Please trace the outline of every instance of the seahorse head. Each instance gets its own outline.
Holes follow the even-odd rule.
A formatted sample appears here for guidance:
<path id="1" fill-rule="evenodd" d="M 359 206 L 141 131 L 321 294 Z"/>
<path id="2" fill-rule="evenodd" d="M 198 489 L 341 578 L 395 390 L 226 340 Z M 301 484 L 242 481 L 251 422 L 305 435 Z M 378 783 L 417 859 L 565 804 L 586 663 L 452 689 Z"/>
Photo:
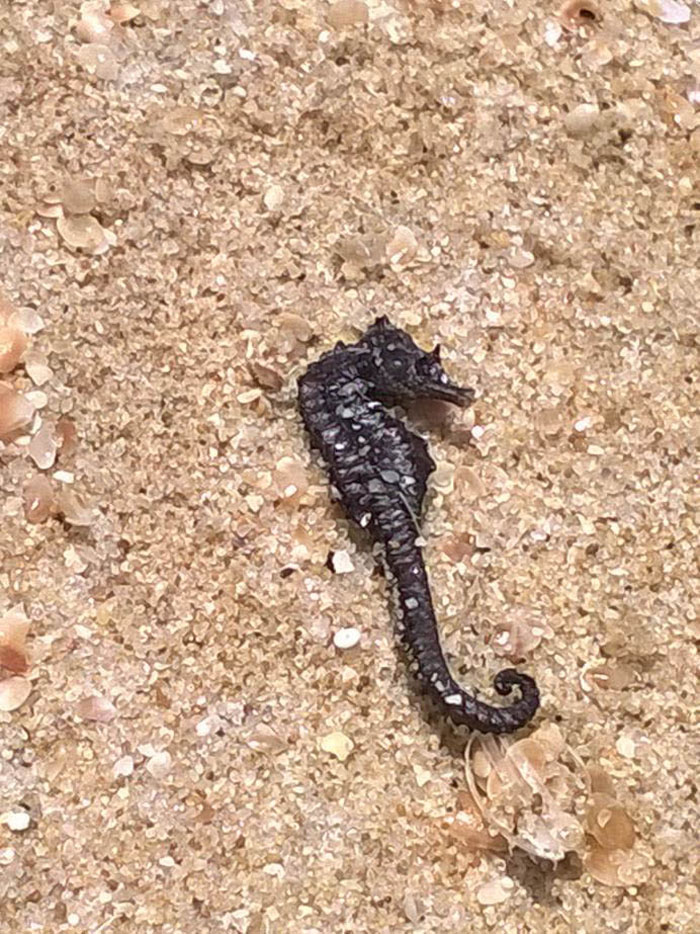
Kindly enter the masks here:
<path id="1" fill-rule="evenodd" d="M 441 365 L 439 344 L 429 353 L 420 348 L 406 332 L 393 325 L 383 316 L 376 319 L 372 326 L 366 331 L 361 342 L 371 353 L 371 366 L 369 376 L 378 394 L 393 398 L 398 401 L 419 398 L 430 398 L 443 400 L 461 406 L 467 406 L 473 401 L 474 393 L 472 389 L 458 386 L 450 379 Z"/>

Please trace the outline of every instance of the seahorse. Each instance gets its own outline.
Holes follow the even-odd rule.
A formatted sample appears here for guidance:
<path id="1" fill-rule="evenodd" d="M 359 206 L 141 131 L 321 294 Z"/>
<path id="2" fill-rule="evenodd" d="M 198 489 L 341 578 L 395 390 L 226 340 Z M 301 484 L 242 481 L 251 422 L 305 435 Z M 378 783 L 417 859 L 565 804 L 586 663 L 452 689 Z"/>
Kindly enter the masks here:
<path id="1" fill-rule="evenodd" d="M 392 325 L 385 316 L 377 318 L 356 344 L 337 343 L 335 347 L 310 364 L 298 383 L 298 405 L 313 448 L 319 450 L 330 475 L 332 492 L 350 518 L 368 532 L 373 542 L 379 543 L 387 573 L 398 597 L 398 631 L 413 661 L 413 669 L 439 707 L 454 723 L 487 733 L 508 733 L 523 727 L 539 708 L 539 691 L 534 679 L 513 669 L 502 669 L 494 679 L 496 693 L 505 697 L 517 686 L 521 696 L 506 707 L 491 706 L 460 686 L 451 673 L 441 646 L 429 583 L 423 559 L 419 524 L 429 476 L 436 467 L 424 439 L 408 429 L 387 407 L 418 398 L 439 399 L 465 408 L 473 402 L 474 390 L 456 385 L 441 366 L 439 345 L 430 352 L 423 351 L 405 331 Z"/>

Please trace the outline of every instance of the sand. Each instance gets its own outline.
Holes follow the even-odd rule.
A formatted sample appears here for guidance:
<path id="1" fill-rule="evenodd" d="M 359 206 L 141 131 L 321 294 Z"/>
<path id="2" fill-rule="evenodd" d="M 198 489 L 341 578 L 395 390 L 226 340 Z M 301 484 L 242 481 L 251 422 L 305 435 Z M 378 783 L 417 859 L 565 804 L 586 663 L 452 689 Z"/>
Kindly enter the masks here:
<path id="1" fill-rule="evenodd" d="M 327 934 L 345 932 L 690 932 L 698 895 L 693 879 L 695 665 L 697 356 L 700 33 L 699 10 L 666 0 L 559 6 L 531 1 L 322 3 L 300 0 L 134 1 L 136 7 L 26 0 L 0 9 L 0 279 L 9 318 L 29 334 L 23 360 L 1 379 L 33 407 L 23 428 L 1 446 L 0 615 L 27 618 L 26 646 L 0 672 L 0 932 Z M 625 878 L 606 885 L 582 846 L 555 865 L 520 852 L 484 851 L 456 837 L 450 818 L 468 806 L 463 756 L 467 735 L 435 719 L 413 687 L 394 640 L 387 589 L 364 540 L 330 502 L 324 472 L 308 451 L 295 406 L 295 378 L 338 338 L 352 340 L 381 312 L 428 347 L 440 340 L 446 369 L 479 395 L 469 413 L 424 407 L 412 415 L 440 464 L 424 523 L 427 561 L 446 650 L 461 679 L 492 699 L 491 679 L 510 651 L 539 682 L 544 702 L 535 724 L 554 724 L 585 767 L 607 774 L 635 830 Z M 326 566 L 329 551 L 347 551 L 342 574 Z"/>

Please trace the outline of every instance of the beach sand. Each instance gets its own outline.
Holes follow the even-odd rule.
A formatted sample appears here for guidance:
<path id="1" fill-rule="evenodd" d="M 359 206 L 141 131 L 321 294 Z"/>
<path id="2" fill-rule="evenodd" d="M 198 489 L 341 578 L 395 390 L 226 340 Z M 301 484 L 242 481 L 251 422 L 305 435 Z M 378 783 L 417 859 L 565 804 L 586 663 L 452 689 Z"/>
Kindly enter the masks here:
<path id="1" fill-rule="evenodd" d="M 0 378 L 37 410 L 23 431 L 1 446 L 0 614 L 28 617 L 27 667 L 12 661 L 0 684 L 0 932 L 347 934 L 526 932 L 691 932 L 699 894 L 693 880 L 692 825 L 697 823 L 694 750 L 697 514 L 693 448 L 697 440 L 700 15 L 668 0 L 569 5 L 498 1 L 325 3 L 308 0 L 134 0 L 134 6 L 27 1 L 0 10 L 0 279 L 7 315 L 29 334 L 23 362 Z M 412 685 L 393 635 L 388 590 L 366 543 L 331 502 L 324 470 L 308 449 L 296 408 L 296 377 L 338 339 L 355 340 L 376 314 L 386 314 L 425 347 L 441 342 L 446 370 L 479 396 L 467 413 L 425 406 L 411 415 L 439 465 L 422 530 L 443 643 L 461 680 L 491 699 L 503 639 L 525 639 L 521 668 L 537 677 L 544 702 L 535 724 L 555 724 L 583 764 L 604 770 L 635 829 L 634 858 L 623 884 L 606 884 L 580 849 L 555 866 L 522 853 L 480 851 L 456 836 L 450 820 L 465 804 L 464 733 L 435 720 Z M 333 574 L 326 562 L 330 551 L 345 551 L 353 570 Z M 333 636 L 347 627 L 359 631 L 357 646 L 337 649 Z"/>

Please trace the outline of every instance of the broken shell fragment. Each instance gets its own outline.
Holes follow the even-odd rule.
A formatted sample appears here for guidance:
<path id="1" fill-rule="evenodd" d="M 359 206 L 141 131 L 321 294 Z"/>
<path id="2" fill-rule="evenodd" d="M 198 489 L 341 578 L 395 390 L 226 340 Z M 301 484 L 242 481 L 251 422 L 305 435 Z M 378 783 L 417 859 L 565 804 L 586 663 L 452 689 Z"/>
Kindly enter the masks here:
<path id="1" fill-rule="evenodd" d="M 285 456 L 277 462 L 273 477 L 274 487 L 283 500 L 288 501 L 295 506 L 299 499 L 308 489 L 308 478 L 306 469 L 302 463 L 294 458 Z"/>
<path id="2" fill-rule="evenodd" d="M 4 325 L 0 325 L 0 374 L 7 374 L 17 366 L 21 359 L 27 344 L 26 337 L 23 331 L 15 324 L 8 323 Z"/>
<path id="3" fill-rule="evenodd" d="M 99 251 L 105 241 L 105 232 L 95 217 L 88 214 L 77 214 L 60 217 L 57 221 L 57 229 L 64 241 L 72 248 L 84 250 L 89 253 L 95 253 Z"/>
<path id="4" fill-rule="evenodd" d="M 120 25 L 129 22 L 139 16 L 141 12 L 139 8 L 127 2 L 112 4 L 109 9 L 108 16 L 116 23 Z"/>
<path id="5" fill-rule="evenodd" d="M 505 657 L 514 662 L 525 660 L 530 652 L 540 644 L 543 634 L 543 627 L 538 627 L 516 619 L 508 622 L 503 623 L 496 627 L 492 640 L 494 651 L 497 655 Z"/>
<path id="6" fill-rule="evenodd" d="M 369 13 L 367 5 L 361 0 L 337 0 L 337 2 L 333 3 L 327 15 L 327 19 L 328 25 L 335 29 L 354 25 L 367 23 L 369 19 Z"/>
<path id="7" fill-rule="evenodd" d="M 354 567 L 352 560 L 348 552 L 344 550 L 332 551 L 328 553 L 327 564 L 330 570 L 337 574 L 349 573 L 353 571 Z"/>
<path id="8" fill-rule="evenodd" d="M 689 7 L 684 4 L 675 0 L 635 0 L 635 7 L 642 12 L 654 17 L 667 24 L 674 25 L 679 25 L 687 23 L 690 19 L 691 12 Z"/>
<path id="9" fill-rule="evenodd" d="M 334 634 L 333 641 L 335 647 L 341 650 L 347 650 L 353 648 L 359 643 L 361 636 L 360 631 L 353 627 L 345 627 L 340 629 Z"/>
<path id="10" fill-rule="evenodd" d="M 19 708 L 27 699 L 31 692 L 31 682 L 27 679 L 19 676 L 15 676 L 6 679 L 0 682 L 0 711 L 5 712 L 10 712 Z"/>
<path id="11" fill-rule="evenodd" d="M 95 185 L 94 180 L 82 178 L 69 179 L 64 183 L 62 191 L 62 202 L 64 210 L 69 214 L 78 215 L 89 214 L 95 206 Z"/>
<path id="12" fill-rule="evenodd" d="M 65 488 L 59 493 L 57 502 L 58 508 L 66 522 L 72 525 L 83 527 L 92 525 L 96 518 L 96 510 L 84 504 L 81 498 L 71 489 Z"/>
<path id="13" fill-rule="evenodd" d="M 302 343 L 306 343 L 311 340 L 313 333 L 313 329 L 307 320 L 296 314 L 289 312 L 285 312 L 278 315 L 277 322 L 281 331 Z"/>
<path id="14" fill-rule="evenodd" d="M 595 844 L 587 852 L 584 857 L 583 862 L 586 869 L 595 880 L 609 886 L 620 886 L 624 884 L 620 877 L 620 868 L 627 861 L 629 854 L 624 850 L 610 850 Z"/>
<path id="15" fill-rule="evenodd" d="M 65 459 L 75 452 L 78 442 L 77 428 L 73 420 L 66 416 L 62 416 L 58 421 L 56 425 L 56 436 L 59 446 L 61 460 Z"/>
<path id="16" fill-rule="evenodd" d="M 48 477 L 42 474 L 38 474 L 28 481 L 23 490 L 23 503 L 25 517 L 30 524 L 39 524 L 47 519 L 52 513 L 54 509 L 54 494 L 52 484 Z"/>
<path id="17" fill-rule="evenodd" d="M 82 10 L 82 17 L 76 27 L 76 34 L 82 43 L 109 43 L 110 37 L 110 33 L 116 23 L 108 16 L 105 13 L 89 8 Z M 88 6 L 84 4 L 83 7 Z"/>
<path id="18" fill-rule="evenodd" d="M 26 638 L 29 627 L 29 620 L 22 616 L 11 614 L 0 618 L 0 666 L 7 669 L 15 674 L 22 674 L 28 670 L 28 661 L 25 646 Z"/>
<path id="19" fill-rule="evenodd" d="M 491 906 L 500 904 L 508 899 L 513 893 L 515 889 L 515 883 L 509 876 L 504 877 L 487 882 L 480 886 L 476 893 L 477 902 L 484 906 Z"/>
<path id="20" fill-rule="evenodd" d="M 35 410 L 33 405 L 22 395 L 16 392 L 8 385 L 0 383 L 0 440 L 6 441 L 12 439 L 22 431 L 32 420 Z"/>
<path id="21" fill-rule="evenodd" d="M 564 124 L 567 132 L 573 137 L 585 137 L 592 134 L 598 124 L 600 113 L 598 106 L 593 104 L 583 103 L 575 107 L 565 115 Z"/>
<path id="22" fill-rule="evenodd" d="M 328 734 L 321 738 L 319 742 L 319 749 L 332 755 L 340 761 L 343 762 L 348 758 L 354 748 L 354 744 L 352 740 L 342 732 L 337 731 Z"/>
<path id="23" fill-rule="evenodd" d="M 115 716 L 117 711 L 115 707 L 110 701 L 103 697 L 98 695 L 92 695 L 79 701 L 76 706 L 76 713 L 83 719 L 101 722 L 110 722 Z"/>
<path id="24" fill-rule="evenodd" d="M 54 464 L 58 447 L 51 430 L 47 424 L 43 424 L 36 434 L 32 438 L 28 447 L 28 453 L 38 468 L 44 470 L 50 469 Z"/>
<path id="25" fill-rule="evenodd" d="M 510 737 L 483 736 L 470 739 L 465 753 L 466 775 L 470 792 L 489 830 L 500 833 L 509 843 L 533 855 L 555 861 L 563 860 L 567 853 L 581 848 L 585 839 L 584 830 L 575 813 L 575 801 L 585 785 L 582 775 L 583 765 L 568 747 L 555 742 L 556 737 L 541 733 L 541 728 L 525 739 L 517 741 Z"/>
<path id="26" fill-rule="evenodd" d="M 32 381 L 37 386 L 42 386 L 52 378 L 53 372 L 49 366 L 45 355 L 37 351 L 32 350 L 25 355 L 24 364 L 25 369 Z"/>
<path id="27" fill-rule="evenodd" d="M 586 829 L 596 840 L 601 846 L 611 850 L 616 849 L 631 849 L 634 845 L 636 838 L 634 823 L 624 809 L 615 798 L 604 794 L 594 794 L 591 799 L 590 805 L 586 815 Z"/>
<path id="28" fill-rule="evenodd" d="M 76 58 L 87 72 L 103 80 L 115 80 L 119 75 L 119 65 L 116 57 L 111 47 L 100 42 L 92 42 L 79 48 Z"/>

